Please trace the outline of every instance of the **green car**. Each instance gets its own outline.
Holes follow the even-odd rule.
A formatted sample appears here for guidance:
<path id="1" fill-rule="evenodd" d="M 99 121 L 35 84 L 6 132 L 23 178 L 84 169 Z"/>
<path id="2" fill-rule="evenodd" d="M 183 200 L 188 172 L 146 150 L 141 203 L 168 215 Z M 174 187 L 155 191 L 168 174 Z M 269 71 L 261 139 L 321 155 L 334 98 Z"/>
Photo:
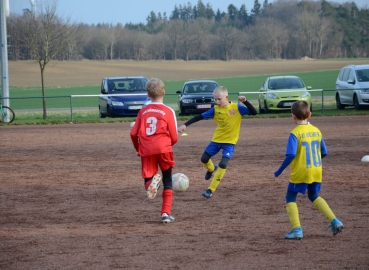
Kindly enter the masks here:
<path id="1" fill-rule="evenodd" d="M 311 112 L 312 110 L 311 94 L 307 91 L 313 88 L 310 86 L 306 87 L 302 80 L 298 76 L 287 75 L 285 76 L 276 76 L 268 77 L 263 84 L 258 98 L 259 108 L 259 114 L 265 113 L 281 111 L 290 111 L 292 105 L 295 101 L 300 100 L 305 100 L 310 104 L 310 108 Z"/>

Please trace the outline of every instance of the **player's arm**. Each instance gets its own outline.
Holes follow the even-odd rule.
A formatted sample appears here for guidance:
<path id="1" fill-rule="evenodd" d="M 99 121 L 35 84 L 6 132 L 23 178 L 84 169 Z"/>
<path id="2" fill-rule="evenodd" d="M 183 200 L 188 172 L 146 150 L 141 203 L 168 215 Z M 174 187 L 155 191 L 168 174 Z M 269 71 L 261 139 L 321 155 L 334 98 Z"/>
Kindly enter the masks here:
<path id="1" fill-rule="evenodd" d="M 173 110 L 173 114 L 167 114 L 171 116 L 168 120 L 168 126 L 169 134 L 171 138 L 171 143 L 173 146 L 176 142 L 177 144 L 178 138 L 177 124 L 176 119 L 175 113 Z"/>
<path id="2" fill-rule="evenodd" d="M 288 167 L 295 157 L 297 152 L 298 141 L 297 137 L 293 134 L 291 133 L 288 140 L 286 150 L 286 154 L 285 158 L 280 167 L 277 171 L 274 172 L 274 175 L 276 179 L 283 171 L 286 167 Z"/>
<path id="3" fill-rule="evenodd" d="M 238 100 L 243 103 L 246 107 L 242 106 L 239 106 L 239 110 L 242 116 L 243 115 L 247 114 L 250 115 L 257 115 L 257 112 L 253 105 L 248 101 L 247 100 L 245 96 L 240 96 L 239 95 Z"/>
<path id="4" fill-rule="evenodd" d="M 185 131 L 186 127 L 192 124 L 201 120 L 206 119 L 206 120 L 214 117 L 214 108 L 212 108 L 207 111 L 201 114 L 197 115 L 190 119 L 178 128 L 178 132 L 182 132 Z"/>
<path id="5" fill-rule="evenodd" d="M 138 118 L 137 117 L 135 125 L 133 126 L 131 131 L 130 132 L 130 136 L 134 147 L 138 154 L 139 150 L 139 141 L 138 132 L 140 124 L 140 119 Z"/>
<path id="6" fill-rule="evenodd" d="M 325 143 L 324 138 L 322 138 L 321 143 L 321 157 L 324 158 L 328 153 L 328 151 Z"/>

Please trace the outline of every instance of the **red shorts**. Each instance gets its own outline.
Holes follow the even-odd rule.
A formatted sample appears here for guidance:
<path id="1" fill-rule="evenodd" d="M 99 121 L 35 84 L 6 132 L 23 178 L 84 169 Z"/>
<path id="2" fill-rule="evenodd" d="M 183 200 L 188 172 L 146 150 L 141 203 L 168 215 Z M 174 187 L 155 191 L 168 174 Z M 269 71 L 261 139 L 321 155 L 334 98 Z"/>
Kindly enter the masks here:
<path id="1" fill-rule="evenodd" d="M 174 157 L 174 153 L 172 152 L 166 152 L 168 153 L 164 153 L 153 155 L 141 157 L 142 173 L 142 177 L 145 178 L 150 178 L 154 176 L 154 175 L 158 173 L 158 164 L 159 166 L 161 171 L 163 171 L 167 170 L 172 167 L 173 168 L 175 164 Z"/>

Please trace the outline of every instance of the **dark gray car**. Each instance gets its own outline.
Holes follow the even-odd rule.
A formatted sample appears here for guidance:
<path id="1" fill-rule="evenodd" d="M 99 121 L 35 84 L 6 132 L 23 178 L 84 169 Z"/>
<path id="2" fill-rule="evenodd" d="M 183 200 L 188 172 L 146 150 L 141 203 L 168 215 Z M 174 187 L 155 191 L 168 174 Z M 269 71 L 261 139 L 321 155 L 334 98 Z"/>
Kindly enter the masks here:
<path id="1" fill-rule="evenodd" d="M 178 105 L 179 115 L 194 114 L 199 114 L 211 108 L 215 105 L 213 94 L 214 89 L 218 87 L 218 85 L 215 81 L 209 80 L 198 80 L 194 81 L 189 81 L 185 82 L 181 90 L 176 91 L 177 94 L 179 94 L 177 103 Z"/>

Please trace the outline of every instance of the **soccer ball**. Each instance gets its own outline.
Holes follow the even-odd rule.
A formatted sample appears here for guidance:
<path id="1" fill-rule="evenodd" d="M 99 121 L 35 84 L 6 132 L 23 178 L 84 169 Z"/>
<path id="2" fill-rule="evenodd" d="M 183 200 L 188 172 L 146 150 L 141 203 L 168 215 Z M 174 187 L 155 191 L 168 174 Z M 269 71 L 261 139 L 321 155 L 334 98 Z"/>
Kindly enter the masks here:
<path id="1" fill-rule="evenodd" d="M 189 180 L 187 176 L 185 174 L 181 173 L 177 173 L 172 175 L 172 187 L 173 191 L 185 191 L 188 189 L 189 185 Z"/>

